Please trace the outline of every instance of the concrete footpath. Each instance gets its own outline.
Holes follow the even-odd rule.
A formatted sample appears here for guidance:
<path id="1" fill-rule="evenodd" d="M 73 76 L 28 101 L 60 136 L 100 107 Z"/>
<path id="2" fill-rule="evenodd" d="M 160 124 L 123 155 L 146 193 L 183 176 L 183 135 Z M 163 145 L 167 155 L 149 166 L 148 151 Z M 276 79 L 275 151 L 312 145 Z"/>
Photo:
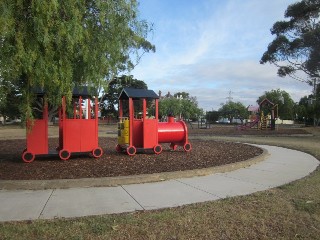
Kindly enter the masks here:
<path id="1" fill-rule="evenodd" d="M 173 207 L 200 202 L 211 201 L 234 196 L 245 195 L 279 186 L 304 177 L 314 171 L 319 165 L 319 161 L 311 155 L 301 152 L 280 147 L 261 145 L 254 145 L 266 149 L 269 153 L 265 160 L 247 167 L 224 173 L 217 173 L 205 176 L 186 178 L 181 178 L 159 182 L 125 185 L 114 187 L 98 187 L 59 189 L 36 190 L 0 190 L 0 221 L 13 221 L 43 219 L 48 219 L 64 217 L 77 217 L 127 212 L 131 212 L 139 210 L 147 210 Z"/>

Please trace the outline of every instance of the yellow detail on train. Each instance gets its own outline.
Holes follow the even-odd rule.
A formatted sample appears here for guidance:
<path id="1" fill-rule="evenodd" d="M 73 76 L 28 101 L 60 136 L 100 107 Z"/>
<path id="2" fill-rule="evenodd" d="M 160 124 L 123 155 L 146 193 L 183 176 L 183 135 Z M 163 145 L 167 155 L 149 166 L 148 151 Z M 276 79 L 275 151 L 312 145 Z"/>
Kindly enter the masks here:
<path id="1" fill-rule="evenodd" d="M 129 127 L 130 127 L 129 123 L 129 119 L 128 118 L 124 118 L 119 120 L 121 121 L 118 123 L 118 144 L 122 145 L 125 144 L 129 144 Z"/>

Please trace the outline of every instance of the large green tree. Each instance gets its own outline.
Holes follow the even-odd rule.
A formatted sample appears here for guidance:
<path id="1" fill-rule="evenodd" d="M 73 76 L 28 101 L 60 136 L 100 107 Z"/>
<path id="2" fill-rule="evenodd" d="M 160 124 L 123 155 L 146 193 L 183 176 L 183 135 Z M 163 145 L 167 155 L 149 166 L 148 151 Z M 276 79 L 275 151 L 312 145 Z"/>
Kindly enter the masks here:
<path id="1" fill-rule="evenodd" d="M 4 90 L 0 92 L 0 116 L 4 116 L 4 124 L 7 117 L 11 119 L 18 118 L 20 117 L 20 110 L 21 96 L 21 92 L 19 86 L 15 86 L 10 82 L 0 78 L 0 82 L 1 86 Z"/>
<path id="2" fill-rule="evenodd" d="M 265 93 L 258 98 L 257 102 L 258 104 L 260 103 L 266 98 L 274 104 L 277 104 L 278 108 L 278 114 L 281 119 L 289 120 L 293 120 L 294 118 L 294 106 L 295 104 L 290 95 L 286 91 L 278 89 L 274 90 L 274 89 L 270 91 L 265 91 Z"/>
<path id="3" fill-rule="evenodd" d="M 206 120 L 210 123 L 215 123 L 219 120 L 220 114 L 220 112 L 219 111 L 215 111 L 214 110 L 206 112 L 206 117 L 205 115 Z"/>
<path id="4" fill-rule="evenodd" d="M 118 98 L 123 88 L 127 87 L 141 89 L 148 89 L 147 85 L 144 81 L 140 80 L 134 79 L 132 75 L 129 76 L 123 75 L 120 77 L 116 77 L 109 81 L 108 87 L 106 92 L 103 96 L 101 100 L 102 112 L 103 115 L 107 115 L 117 116 L 117 112 L 116 107 L 118 104 Z"/>
<path id="5" fill-rule="evenodd" d="M 229 101 L 228 102 L 222 105 L 218 110 L 219 113 L 220 111 L 220 116 L 226 118 L 228 118 L 232 123 L 232 119 L 237 118 L 244 119 L 248 117 L 248 112 L 246 106 L 244 106 L 241 102 L 237 102 Z"/>
<path id="6" fill-rule="evenodd" d="M 295 106 L 295 111 L 297 119 L 299 122 L 303 122 L 306 124 L 313 124 L 314 109 L 313 108 L 309 103 L 309 97 L 311 96 L 305 96 L 301 98 L 298 104 L 298 105 Z"/>
<path id="7" fill-rule="evenodd" d="M 40 0 L 2 0 L 0 4 L 0 78 L 13 84 L 21 86 L 24 106 L 23 114 L 31 115 L 32 89 L 37 86 L 45 89 L 49 102 L 54 105 L 58 105 L 61 96 L 65 95 L 71 100 L 72 88 L 76 85 L 87 85 L 97 87 L 105 85 L 107 79 L 113 79 L 119 72 L 132 69 L 144 52 L 155 51 L 155 47 L 146 39 L 148 33 L 152 30 L 150 24 L 145 21 L 139 19 L 138 10 L 138 2 L 133 0 L 49 0 L 44 2 Z M 0 86 L 1 96 L 6 89 Z"/>
<path id="8" fill-rule="evenodd" d="M 316 94 L 310 94 L 312 95 L 302 97 L 299 102 L 298 105 L 295 106 L 295 110 L 296 116 L 297 117 L 299 121 L 303 121 L 308 124 L 312 124 L 316 126 L 318 126 L 320 122 L 320 89 L 318 85 L 317 89 Z"/>
<path id="9" fill-rule="evenodd" d="M 185 119 L 197 119 L 197 117 L 203 114 L 203 110 L 198 107 L 198 103 L 196 97 L 193 97 L 188 94 L 190 93 L 182 92 L 178 92 L 173 95 L 173 97 L 165 97 L 159 100 L 159 113 L 160 117 L 163 117 L 168 115 L 169 114 Z"/>
<path id="10" fill-rule="evenodd" d="M 270 63 L 276 65 L 278 68 L 278 75 L 283 77 L 288 75 L 298 80 L 304 81 L 314 85 L 319 80 L 320 72 L 320 20 L 319 16 L 320 12 L 320 0 L 302 0 L 302 1 L 289 5 L 285 13 L 285 17 L 289 20 L 276 22 L 271 29 L 271 33 L 275 35 L 275 39 L 270 43 L 267 50 L 263 55 L 259 63 Z M 300 71 L 305 73 L 307 77 L 305 80 L 300 78 L 295 74 Z"/>

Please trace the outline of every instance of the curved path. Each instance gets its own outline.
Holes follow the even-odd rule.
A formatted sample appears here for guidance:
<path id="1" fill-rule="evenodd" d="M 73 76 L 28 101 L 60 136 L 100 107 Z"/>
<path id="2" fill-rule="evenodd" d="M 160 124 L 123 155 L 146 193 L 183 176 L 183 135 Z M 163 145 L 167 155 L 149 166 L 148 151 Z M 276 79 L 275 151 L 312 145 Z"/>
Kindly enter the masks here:
<path id="1" fill-rule="evenodd" d="M 101 187 L 81 188 L 59 189 L 35 190 L 0 190 L 0 221 L 12 221 L 42 219 L 51 219 L 57 217 L 76 217 L 105 214 L 128 212 L 139 210 L 146 210 L 173 207 L 200 202 L 211 201 L 228 197 L 248 194 L 276 187 L 307 176 L 319 166 L 319 161 L 311 155 L 301 152 L 280 147 L 261 145 L 255 145 L 267 150 L 269 154 L 264 161 L 255 164 L 248 167 L 225 173 L 217 173 L 206 176 L 187 178 L 183 178 L 159 182 L 138 184 L 124 185 L 113 187 Z"/>

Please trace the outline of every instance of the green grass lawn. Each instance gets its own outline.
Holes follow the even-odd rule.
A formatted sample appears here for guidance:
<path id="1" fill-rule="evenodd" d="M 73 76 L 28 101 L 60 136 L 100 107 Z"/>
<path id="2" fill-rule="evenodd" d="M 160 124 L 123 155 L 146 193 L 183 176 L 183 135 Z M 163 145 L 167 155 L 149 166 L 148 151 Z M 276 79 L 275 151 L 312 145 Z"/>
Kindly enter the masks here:
<path id="1" fill-rule="evenodd" d="M 0 223 L 0 239 L 319 239 L 320 233 L 320 168 L 305 178 L 277 188 L 245 196 L 229 198 L 217 201 L 195 204 L 176 208 L 152 211 L 144 211 L 126 214 L 108 215 L 70 219 L 41 220 L 5 223 Z M 320 135 L 316 134 L 312 137 L 254 137 L 220 138 L 226 140 L 241 141 L 282 146 L 297 149 L 310 153 L 320 159 L 319 147 L 320 143 Z"/>

